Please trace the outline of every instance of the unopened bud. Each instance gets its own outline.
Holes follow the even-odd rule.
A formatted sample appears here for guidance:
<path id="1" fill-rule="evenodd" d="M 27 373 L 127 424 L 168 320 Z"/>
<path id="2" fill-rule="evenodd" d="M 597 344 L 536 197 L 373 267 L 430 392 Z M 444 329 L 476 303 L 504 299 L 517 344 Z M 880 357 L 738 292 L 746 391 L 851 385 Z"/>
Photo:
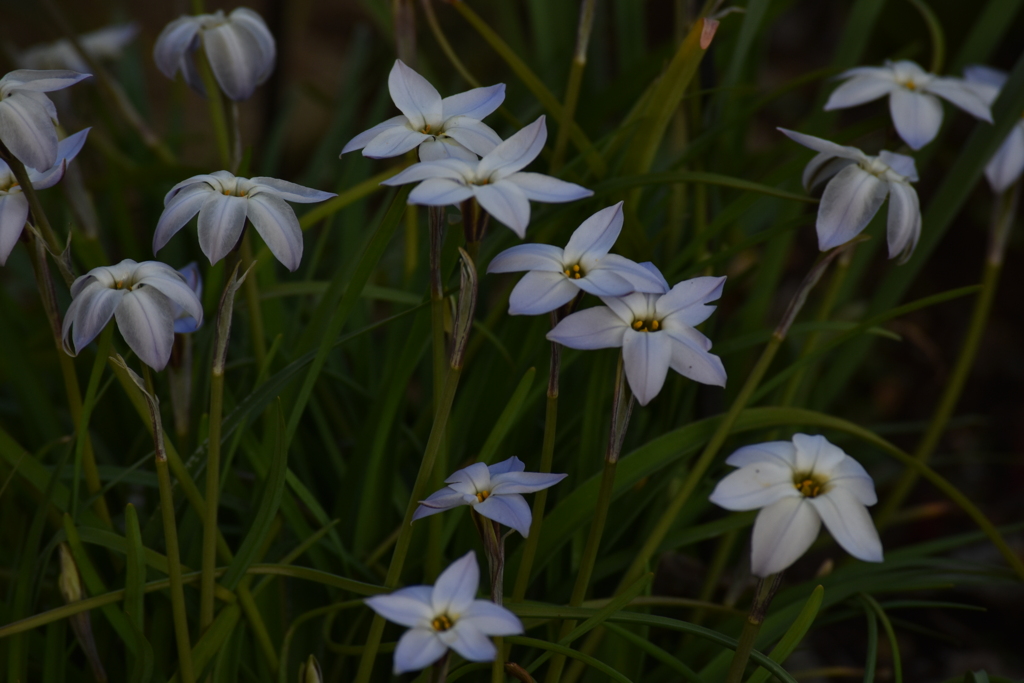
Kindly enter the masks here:
<path id="1" fill-rule="evenodd" d="M 61 571 L 58 581 L 59 590 L 67 603 L 71 603 L 81 600 L 83 595 L 79 573 L 69 546 L 65 543 L 59 543 Z"/>
<path id="2" fill-rule="evenodd" d="M 323 679 L 319 663 L 314 655 L 310 654 L 307 660 L 299 665 L 298 683 L 322 683 Z"/>
<path id="3" fill-rule="evenodd" d="M 453 326 L 452 350 L 450 362 L 453 369 L 461 369 L 469 336 L 473 321 L 477 296 L 478 284 L 478 278 L 475 265 L 471 257 L 464 249 L 459 248 L 460 258 L 461 284 L 456 315 Z"/>

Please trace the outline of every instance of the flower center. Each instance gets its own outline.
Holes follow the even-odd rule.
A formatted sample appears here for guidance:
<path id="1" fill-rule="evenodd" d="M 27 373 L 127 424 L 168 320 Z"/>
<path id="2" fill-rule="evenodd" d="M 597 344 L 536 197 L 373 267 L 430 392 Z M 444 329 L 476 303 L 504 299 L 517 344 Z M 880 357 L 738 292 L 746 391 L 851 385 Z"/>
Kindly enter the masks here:
<path id="1" fill-rule="evenodd" d="M 431 134 L 432 127 L 428 122 L 421 130 L 420 132 L 424 134 Z"/>
<path id="2" fill-rule="evenodd" d="M 486 490 L 477 493 L 476 496 L 477 501 L 481 503 L 491 496 L 491 492 Z"/>
<path id="3" fill-rule="evenodd" d="M 912 91 L 916 91 L 918 88 L 917 84 L 911 79 L 906 79 L 902 84 L 903 86 Z"/>
<path id="4" fill-rule="evenodd" d="M 656 318 L 651 320 L 635 320 L 630 327 L 639 332 L 654 332 L 659 330 L 661 326 L 659 321 Z"/>
<path id="5" fill-rule="evenodd" d="M 566 277 L 572 279 L 580 279 L 585 276 L 586 273 L 581 268 L 579 264 L 577 264 L 565 269 L 563 272 Z"/>
<path id="6" fill-rule="evenodd" d="M 798 474 L 794 478 L 794 488 L 798 491 L 805 497 L 810 498 L 814 498 L 827 491 L 827 480 L 813 474 L 808 473 Z"/>
<path id="7" fill-rule="evenodd" d="M 431 623 L 432 627 L 437 631 L 443 632 L 451 629 L 454 624 L 454 620 L 446 614 L 443 614 L 434 618 Z"/>

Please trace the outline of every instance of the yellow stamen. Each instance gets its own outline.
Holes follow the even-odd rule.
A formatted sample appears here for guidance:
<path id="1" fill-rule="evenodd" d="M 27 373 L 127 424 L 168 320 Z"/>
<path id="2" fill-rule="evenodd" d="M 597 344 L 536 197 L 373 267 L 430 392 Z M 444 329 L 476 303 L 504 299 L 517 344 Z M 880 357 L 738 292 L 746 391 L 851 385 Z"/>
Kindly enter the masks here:
<path id="1" fill-rule="evenodd" d="M 437 631 L 446 631 L 452 628 L 454 624 L 453 620 L 448 615 L 444 614 L 433 619 L 431 623 L 433 628 Z"/>
<path id="2" fill-rule="evenodd" d="M 566 276 L 569 277 L 571 274 L 569 270 L 564 270 L 566 271 L 563 271 Z"/>
<path id="3" fill-rule="evenodd" d="M 632 327 L 638 331 L 642 329 L 644 325 L 643 326 L 643 321 L 639 320 L 638 320 L 633 323 Z"/>
<path id="4" fill-rule="evenodd" d="M 801 481 L 795 482 L 794 483 L 795 488 L 805 497 L 814 498 L 821 494 L 822 484 L 811 478 L 806 478 Z"/>
<path id="5" fill-rule="evenodd" d="M 653 320 L 650 327 L 652 331 L 656 331 L 659 329 L 660 325 L 658 320 Z"/>
<path id="6" fill-rule="evenodd" d="M 490 496 L 490 492 L 485 490 L 478 493 L 476 495 L 478 502 L 482 502 Z"/>

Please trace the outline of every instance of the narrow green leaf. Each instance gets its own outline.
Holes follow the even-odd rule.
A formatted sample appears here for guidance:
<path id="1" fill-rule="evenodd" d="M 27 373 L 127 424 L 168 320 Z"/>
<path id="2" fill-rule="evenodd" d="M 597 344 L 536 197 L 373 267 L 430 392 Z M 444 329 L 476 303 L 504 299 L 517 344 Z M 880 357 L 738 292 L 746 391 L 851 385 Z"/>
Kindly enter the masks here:
<path id="1" fill-rule="evenodd" d="M 127 555 L 126 570 L 124 611 L 131 623 L 140 631 L 144 631 L 143 591 L 146 575 L 146 557 L 137 514 L 134 506 L 130 504 L 126 506 L 125 519 L 125 532 Z"/>
<path id="2" fill-rule="evenodd" d="M 693 683 L 704 683 L 702 677 L 681 661 L 647 639 L 615 624 L 607 623 L 603 626 L 614 634 L 626 641 L 635 647 L 641 649 L 653 658 L 661 662 L 687 680 Z"/>
<path id="3" fill-rule="evenodd" d="M 536 373 L 536 368 L 531 367 L 524 374 L 494 426 L 478 455 L 477 460 L 488 464 L 492 463 L 502 442 L 518 418 L 521 410 L 533 383 Z"/>
<path id="4" fill-rule="evenodd" d="M 812 204 L 817 204 L 818 200 L 805 194 L 795 193 L 743 179 L 716 173 L 692 171 L 668 171 L 664 172 L 622 176 L 597 184 L 594 188 L 595 193 L 610 192 L 617 190 L 654 185 L 661 185 L 686 182 L 714 185 Z"/>
<path id="5" fill-rule="evenodd" d="M 772 660 L 782 665 L 802 640 L 813 623 L 821 606 L 824 596 L 824 586 L 818 585 L 809 597 L 795 620 L 769 655 Z M 747 683 L 764 683 L 770 676 L 769 672 L 762 668 L 758 668 L 747 681 Z"/>
<path id="6" fill-rule="evenodd" d="M 503 639 L 508 643 L 537 648 L 578 660 L 595 670 L 606 675 L 610 679 L 619 683 L 632 683 L 628 678 L 608 665 L 593 657 L 564 646 L 533 638 L 518 636 L 507 636 Z"/>
<path id="7" fill-rule="evenodd" d="M 153 649 L 143 632 L 137 625 L 130 614 L 126 613 L 125 615 L 135 637 L 135 649 L 138 654 L 129 680 L 133 683 L 149 683 L 152 678 L 155 659 Z"/>

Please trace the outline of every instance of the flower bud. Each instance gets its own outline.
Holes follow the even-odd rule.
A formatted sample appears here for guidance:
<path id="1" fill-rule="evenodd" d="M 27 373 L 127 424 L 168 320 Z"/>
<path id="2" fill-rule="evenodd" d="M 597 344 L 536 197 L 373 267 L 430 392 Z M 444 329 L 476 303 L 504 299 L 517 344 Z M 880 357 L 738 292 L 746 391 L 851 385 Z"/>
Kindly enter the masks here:
<path id="1" fill-rule="evenodd" d="M 320 666 L 314 655 L 310 654 L 307 660 L 299 665 L 298 683 L 322 683 L 323 678 Z"/>

